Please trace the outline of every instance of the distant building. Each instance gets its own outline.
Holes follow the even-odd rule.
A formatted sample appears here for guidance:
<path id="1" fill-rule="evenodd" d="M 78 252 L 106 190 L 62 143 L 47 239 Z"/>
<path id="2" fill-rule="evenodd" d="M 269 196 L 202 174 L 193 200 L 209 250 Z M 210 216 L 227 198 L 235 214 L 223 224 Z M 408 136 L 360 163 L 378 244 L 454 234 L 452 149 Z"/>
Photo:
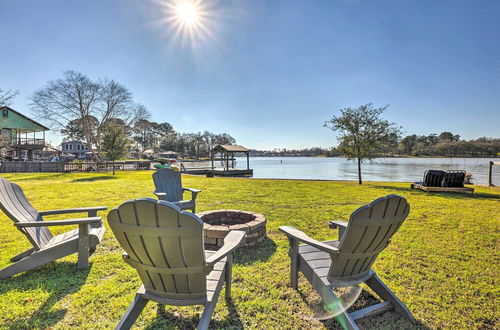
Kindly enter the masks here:
<path id="1" fill-rule="evenodd" d="M 0 108 L 0 147 L 2 150 L 2 156 L 7 159 L 16 160 L 27 160 L 32 161 L 38 157 L 45 145 L 45 131 L 50 130 L 43 125 L 7 106 L 4 106 Z"/>
<path id="2" fill-rule="evenodd" d="M 157 154 L 157 157 L 160 158 L 172 158 L 177 159 L 178 157 L 178 153 L 173 151 L 168 151 L 164 152 L 161 152 Z"/>
<path id="3" fill-rule="evenodd" d="M 62 142 L 61 145 L 61 150 L 64 156 L 65 155 L 73 155 L 75 158 L 80 159 L 86 159 L 91 158 L 90 156 L 91 152 L 87 144 L 87 143 L 81 141 L 75 140 L 71 141 Z"/>

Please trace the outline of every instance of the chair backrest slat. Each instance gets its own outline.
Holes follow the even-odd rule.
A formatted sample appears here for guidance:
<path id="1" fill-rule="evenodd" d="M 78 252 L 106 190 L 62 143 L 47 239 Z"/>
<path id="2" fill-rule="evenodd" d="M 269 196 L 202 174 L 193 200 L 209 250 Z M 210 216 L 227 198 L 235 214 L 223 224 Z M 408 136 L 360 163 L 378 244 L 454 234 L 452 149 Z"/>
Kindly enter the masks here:
<path id="1" fill-rule="evenodd" d="M 408 215 L 410 209 L 406 199 L 398 195 L 389 195 L 375 200 L 369 204 L 362 207 L 353 212 L 351 216 L 346 230 L 339 243 L 339 253 L 332 255 L 333 262 L 328 275 L 330 279 L 343 277 L 354 278 L 358 276 L 362 276 L 368 272 L 379 254 L 389 243 L 391 238 L 401 225 Z"/>
<path id="2" fill-rule="evenodd" d="M 178 207 L 170 203 L 147 198 L 127 201 L 111 211 L 108 216 L 108 222 L 117 239 L 130 258 L 127 262 L 136 269 L 147 291 L 165 298 L 181 300 L 198 299 L 206 299 L 206 281 L 207 269 L 205 265 L 205 260 L 203 240 L 203 222 L 193 214 L 181 211 Z"/>
<path id="3" fill-rule="evenodd" d="M 161 192 L 166 193 L 166 200 L 172 202 L 182 201 L 183 197 L 182 184 L 181 176 L 180 172 L 172 170 L 167 168 L 163 168 L 153 173 L 153 179 L 155 186 L 156 192 Z"/>
<path id="4" fill-rule="evenodd" d="M 0 207 L 5 214 L 14 222 L 28 222 L 43 221 L 43 219 L 35 208 L 31 204 L 20 187 L 16 184 L 4 178 L 0 178 Z M 45 246 L 53 237 L 50 231 L 47 227 L 39 227 L 35 228 L 22 228 L 21 230 L 26 236 L 35 249 L 39 250 Z"/>

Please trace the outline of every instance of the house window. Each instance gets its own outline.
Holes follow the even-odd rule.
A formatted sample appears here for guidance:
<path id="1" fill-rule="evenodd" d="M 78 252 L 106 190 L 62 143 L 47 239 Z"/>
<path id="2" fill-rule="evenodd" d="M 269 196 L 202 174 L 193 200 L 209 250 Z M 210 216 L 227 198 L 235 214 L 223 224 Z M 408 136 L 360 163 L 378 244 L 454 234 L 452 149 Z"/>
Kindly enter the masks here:
<path id="1" fill-rule="evenodd" d="M 74 146 L 72 144 L 68 145 L 70 146 L 70 150 L 74 149 L 72 147 Z"/>
<path id="2" fill-rule="evenodd" d="M 80 150 L 80 145 L 77 145 L 77 150 Z"/>
<path id="3" fill-rule="evenodd" d="M 2 110 L 2 114 L 3 118 L 7 118 L 8 116 L 8 111 L 9 110 L 6 109 Z"/>

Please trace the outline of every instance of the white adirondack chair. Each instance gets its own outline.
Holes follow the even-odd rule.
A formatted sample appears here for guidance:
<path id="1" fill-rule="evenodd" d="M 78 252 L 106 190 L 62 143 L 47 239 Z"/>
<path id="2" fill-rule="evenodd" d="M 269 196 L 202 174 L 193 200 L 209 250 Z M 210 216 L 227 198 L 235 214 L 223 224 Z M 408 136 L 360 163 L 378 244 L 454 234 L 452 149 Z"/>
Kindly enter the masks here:
<path id="1" fill-rule="evenodd" d="M 350 329 L 358 329 L 355 321 L 394 308 L 410 320 L 414 320 L 410 312 L 405 306 L 381 280 L 371 268 L 377 257 L 389 244 L 391 238 L 402 224 L 410 212 L 410 207 L 405 198 L 398 195 L 389 195 L 384 197 L 377 199 L 353 212 L 348 223 L 334 221 L 330 223 L 330 228 L 339 228 L 339 240 L 322 242 L 314 240 L 301 231 L 289 226 L 280 227 L 280 230 L 286 234 L 290 243 L 289 253 L 291 260 L 291 286 L 296 289 L 298 284 L 298 272 L 301 271 L 321 297 L 326 305 L 338 303 L 338 297 L 332 292 L 331 288 L 338 287 L 347 287 L 364 283 L 370 287 L 384 302 L 350 313 L 344 312 L 338 316 L 339 321 Z"/>
<path id="2" fill-rule="evenodd" d="M 232 264 L 232 253 L 242 241 L 245 235 L 244 231 L 231 231 L 224 239 L 224 245 L 216 252 L 204 250 L 203 221 L 194 214 L 183 211 L 172 203 L 145 198 L 128 201 L 108 213 L 108 222 L 115 236 L 125 251 L 123 255 L 124 261 L 136 269 L 143 283 L 134 300 L 118 324 L 117 329 L 129 329 L 150 300 L 160 304 L 181 306 L 192 305 L 205 305 L 199 324 L 197 329 L 207 329 L 224 282 L 226 283 L 226 298 L 230 298 L 231 290 Z"/>

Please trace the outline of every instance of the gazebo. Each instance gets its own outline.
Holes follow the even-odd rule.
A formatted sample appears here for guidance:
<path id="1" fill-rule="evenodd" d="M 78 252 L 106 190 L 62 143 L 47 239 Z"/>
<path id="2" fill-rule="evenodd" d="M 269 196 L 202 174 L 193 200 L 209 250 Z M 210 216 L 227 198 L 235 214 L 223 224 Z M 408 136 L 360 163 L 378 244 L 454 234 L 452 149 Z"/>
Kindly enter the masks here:
<path id="1" fill-rule="evenodd" d="M 229 160 L 233 160 L 235 154 L 242 153 L 246 154 L 247 162 L 247 171 L 251 170 L 250 169 L 249 164 L 249 154 L 250 150 L 244 146 L 238 145 L 217 145 L 212 149 L 211 156 L 211 162 L 212 170 L 216 169 L 215 168 L 214 163 L 215 157 L 217 154 L 221 154 L 224 162 L 225 162 L 224 171 L 228 172 L 230 169 L 229 164 Z"/>

